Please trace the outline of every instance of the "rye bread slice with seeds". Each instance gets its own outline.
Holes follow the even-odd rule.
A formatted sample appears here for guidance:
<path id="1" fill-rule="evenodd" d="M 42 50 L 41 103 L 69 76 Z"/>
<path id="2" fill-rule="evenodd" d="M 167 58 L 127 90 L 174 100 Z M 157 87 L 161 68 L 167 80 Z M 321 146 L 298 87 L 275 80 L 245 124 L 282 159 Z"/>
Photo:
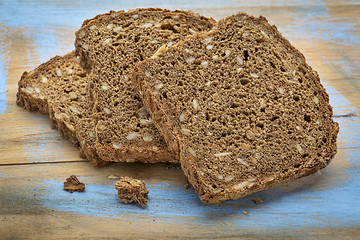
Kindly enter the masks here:
<path id="1" fill-rule="evenodd" d="M 95 137 L 95 122 L 92 116 L 92 110 L 93 104 L 88 92 L 88 84 L 90 76 L 81 68 L 79 60 L 73 51 L 65 56 L 57 56 L 48 61 L 29 73 L 25 72 L 22 76 L 19 82 L 19 89 L 17 95 L 17 104 L 29 110 L 39 110 L 44 113 L 49 115 L 51 126 L 58 129 L 61 133 L 72 141 L 76 145 L 80 147 L 81 155 L 85 157 L 92 162 L 94 166 L 104 166 L 107 162 L 101 160 L 97 154 L 94 147 Z M 137 156 L 142 152 L 128 153 L 125 161 L 146 160 L 146 162 L 155 162 L 159 159 L 163 161 L 174 161 L 175 158 L 169 152 L 166 145 L 158 140 L 159 147 L 156 151 L 152 151 L 152 156 L 157 155 L 162 157 L 160 158 L 147 159 L 149 157 Z M 124 161 L 124 158 L 120 158 L 113 161 Z"/>
<path id="2" fill-rule="evenodd" d="M 94 139 L 92 120 L 91 102 L 87 93 L 88 78 L 87 73 L 80 65 L 80 63 L 74 52 L 72 52 L 64 56 L 57 56 L 42 64 L 35 69 L 29 72 L 24 72 L 18 84 L 17 104 L 25 109 L 33 111 L 36 110 L 49 115 L 50 124 L 66 137 L 73 143 L 80 148 L 81 156 L 86 158 L 93 163 L 94 166 L 102 166 L 107 164 L 98 158 L 94 148 L 92 147 Z"/>
<path id="3" fill-rule="evenodd" d="M 338 124 L 332 120 L 332 108 L 329 103 L 329 97 L 320 82 L 318 74 L 306 63 L 303 55 L 294 47 L 263 17 L 255 18 L 242 12 L 219 21 L 210 32 L 197 34 L 174 46 L 153 58 L 144 61 L 136 65 L 132 78 L 136 89 L 150 113 L 155 124 L 172 150 L 179 158 L 183 170 L 204 203 L 214 203 L 229 199 L 233 199 L 311 174 L 328 165 L 337 150 L 336 143 Z"/>
<path id="4" fill-rule="evenodd" d="M 127 12 L 121 11 L 100 15 L 90 20 L 85 21 L 81 28 L 76 34 L 75 44 L 77 53 L 80 57 L 83 66 L 95 76 L 91 81 L 91 91 L 94 101 L 94 116 L 96 123 L 96 136 L 95 147 L 102 160 L 113 161 L 117 159 L 126 159 L 131 155 L 137 154 L 140 161 L 176 161 L 174 156 L 169 158 L 169 153 L 162 156 L 158 154 L 159 150 L 167 147 L 153 124 L 132 86 L 130 78 L 132 69 L 136 63 L 152 55 L 160 47 L 166 43 L 170 46 L 187 36 L 196 32 L 210 29 L 214 25 L 214 20 L 202 17 L 192 12 L 174 11 L 159 9 L 138 9 Z"/>

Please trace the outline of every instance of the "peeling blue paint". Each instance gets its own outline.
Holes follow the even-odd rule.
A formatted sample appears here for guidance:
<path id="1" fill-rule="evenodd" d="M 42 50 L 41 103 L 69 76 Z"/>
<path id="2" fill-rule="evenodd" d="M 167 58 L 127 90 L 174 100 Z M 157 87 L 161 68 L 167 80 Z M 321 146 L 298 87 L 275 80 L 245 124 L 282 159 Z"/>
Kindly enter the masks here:
<path id="1" fill-rule="evenodd" d="M 354 58 L 348 55 L 345 51 L 335 50 L 333 51 L 335 51 L 338 58 L 335 62 L 334 59 L 328 59 L 327 57 L 323 56 L 322 57 L 322 61 L 329 66 L 330 69 L 332 69 L 338 73 L 343 78 L 338 80 L 341 81 L 343 85 L 351 85 L 351 87 L 350 91 L 353 92 L 360 92 L 360 84 L 353 84 L 356 83 L 360 83 L 360 58 Z M 360 39 L 358 39 L 358 44 L 360 47 Z M 359 56 L 355 56 L 353 57 L 357 57 Z"/>
<path id="2" fill-rule="evenodd" d="M 326 3 L 317 0 L 315 4 L 298 6 L 297 15 L 292 22 L 288 23 L 287 27 L 280 27 L 280 32 L 285 33 L 286 36 L 290 38 L 296 38 L 300 35 L 305 36 L 309 39 L 315 39 L 346 46 L 359 45 L 360 41 L 359 37 L 356 33 L 357 29 L 356 21 L 349 21 L 350 17 L 334 18 L 328 15 L 330 10 Z M 353 18 L 360 20 L 360 16 L 354 16 Z"/>
<path id="3" fill-rule="evenodd" d="M 125 204 L 119 201 L 114 185 L 105 185 L 87 184 L 85 191 L 80 193 L 76 192 L 72 194 L 62 189 L 62 182 L 52 181 L 42 181 L 47 188 L 39 199 L 43 206 L 55 210 L 100 217 L 120 218 L 130 220 L 142 216 L 166 219 L 176 222 L 181 221 L 188 221 L 204 225 L 213 224 L 225 220 L 231 226 L 246 228 L 252 228 L 256 226 L 265 229 L 286 227 L 291 228 L 298 228 L 322 226 L 351 226 L 359 223 L 360 215 L 360 206 L 355 204 L 360 197 L 359 191 L 355 192 L 350 190 L 360 188 L 360 183 L 356 181 L 347 181 L 335 188 L 327 188 L 322 191 L 317 191 L 313 189 L 304 189 L 294 192 L 284 189 L 278 188 L 257 193 L 256 197 L 261 197 L 265 203 L 256 206 L 251 200 L 255 197 L 250 196 L 242 199 L 227 201 L 220 204 L 202 205 L 193 189 L 185 189 L 180 186 L 167 183 L 148 184 L 149 194 L 149 200 L 147 208 L 143 210 L 138 204 Z M 353 165 L 351 171 L 356 180 L 359 176 L 359 165 Z M 241 211 L 248 211 L 250 215 L 244 215 Z M 355 150 L 354 154 L 358 157 L 360 152 Z"/>
<path id="4" fill-rule="evenodd" d="M 351 146 L 351 148 L 360 148 L 360 124 L 359 117 L 360 113 L 359 109 L 353 107 L 351 103 L 333 87 L 329 85 L 324 84 L 325 89 L 326 87 L 327 92 L 330 96 L 330 104 L 333 106 L 334 116 L 345 115 L 351 113 L 355 115 L 352 117 L 348 117 L 334 118 L 340 125 L 340 130 L 338 136 L 342 143 L 344 143 L 344 148 Z M 360 162 L 360 155 L 359 160 Z"/>
<path id="5" fill-rule="evenodd" d="M 4 55 L 5 57 L 4 50 L 5 50 L 3 46 L 1 44 L 0 46 L 0 114 L 4 114 L 7 105 L 6 104 L 6 89 L 7 91 L 6 84 L 6 71 L 5 62 Z M 0 43 L 3 37 L 4 36 L 0 36 Z"/>
<path id="6" fill-rule="evenodd" d="M 7 104 L 6 103 L 6 79 L 3 64 L 4 66 L 4 62 L 0 59 L 0 114 L 4 114 L 4 113 L 6 109 Z"/>

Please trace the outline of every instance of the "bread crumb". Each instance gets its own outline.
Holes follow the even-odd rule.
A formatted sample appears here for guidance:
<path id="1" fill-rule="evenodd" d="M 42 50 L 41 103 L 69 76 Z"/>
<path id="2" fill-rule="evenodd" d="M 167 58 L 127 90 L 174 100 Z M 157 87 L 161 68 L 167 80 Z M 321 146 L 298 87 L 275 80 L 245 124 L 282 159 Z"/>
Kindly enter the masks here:
<path id="1" fill-rule="evenodd" d="M 114 175 L 110 175 L 106 177 L 110 180 L 118 180 L 121 178 L 118 176 Z"/>
<path id="2" fill-rule="evenodd" d="M 146 189 L 146 185 L 144 181 L 136 179 L 134 179 L 130 177 L 122 177 L 115 185 L 115 189 L 118 190 L 118 197 L 122 202 L 127 203 L 137 202 L 144 208 L 146 207 L 147 203 L 147 199 L 149 191 Z"/>
<path id="3" fill-rule="evenodd" d="M 248 215 L 250 213 L 246 211 L 241 212 L 245 215 Z"/>
<path id="4" fill-rule="evenodd" d="M 255 199 L 254 202 L 256 205 L 261 204 L 263 202 L 261 198 L 260 199 L 259 197 Z"/>
<path id="5" fill-rule="evenodd" d="M 70 176 L 70 177 L 66 179 L 66 183 L 65 181 L 63 187 L 64 190 L 68 190 L 71 194 L 72 193 L 75 191 L 81 192 L 85 190 L 85 184 L 79 181 L 75 174 Z"/>
<path id="6" fill-rule="evenodd" d="M 170 167 L 171 167 L 169 162 L 166 162 L 164 168 L 166 170 L 170 169 Z"/>

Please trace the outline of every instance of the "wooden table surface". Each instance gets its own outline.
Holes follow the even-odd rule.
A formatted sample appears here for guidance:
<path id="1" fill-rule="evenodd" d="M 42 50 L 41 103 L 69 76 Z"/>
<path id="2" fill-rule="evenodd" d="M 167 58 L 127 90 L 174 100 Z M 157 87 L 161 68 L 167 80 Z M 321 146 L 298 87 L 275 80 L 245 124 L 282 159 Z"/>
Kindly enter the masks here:
<path id="1" fill-rule="evenodd" d="M 288 0 L 231 1 L 225 2 L 213 0 L 145 1 L 80 0 L 46 1 L 0 0 L 0 239 L 44 239 L 85 238 L 107 239 L 160 238 L 196 238 L 201 239 L 220 238 L 261 238 L 268 239 L 289 238 L 360 239 L 360 130 L 359 118 L 360 100 L 360 1 L 342 0 L 335 1 L 307 0 L 302 1 Z M 239 11 L 243 11 L 256 16 L 263 15 L 306 56 L 308 62 L 320 75 L 322 82 L 330 96 L 330 101 L 334 109 L 334 118 L 340 125 L 338 140 L 338 152 L 331 164 L 320 173 L 240 199 L 213 205 L 202 205 L 192 187 L 185 189 L 186 179 L 179 166 L 159 164 L 114 164 L 97 169 L 79 157 L 79 150 L 49 125 L 47 116 L 39 113 L 26 111 L 16 105 L 17 82 L 24 70 L 28 71 L 56 55 L 62 55 L 74 49 L 74 31 L 79 28 L 83 20 L 108 11 L 150 6 L 172 9 L 192 9 L 217 20 Z M 108 175 L 131 176 L 145 180 L 150 191 L 148 207 L 144 210 L 135 204 L 123 204 L 117 198 L 114 181 L 108 180 Z M 75 173 L 86 185 L 86 192 L 70 194 L 62 189 L 63 180 Z M 252 201 L 259 196 L 264 202 L 258 205 Z"/>

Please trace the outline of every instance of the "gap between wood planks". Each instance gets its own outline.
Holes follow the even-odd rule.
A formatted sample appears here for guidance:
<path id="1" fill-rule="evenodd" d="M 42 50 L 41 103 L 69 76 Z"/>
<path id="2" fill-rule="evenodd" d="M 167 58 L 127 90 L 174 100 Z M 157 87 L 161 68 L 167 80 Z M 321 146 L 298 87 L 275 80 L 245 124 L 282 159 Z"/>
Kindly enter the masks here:
<path id="1" fill-rule="evenodd" d="M 347 114 L 333 115 L 333 118 L 345 118 L 354 117 L 358 115 L 354 113 L 353 113 L 349 113 Z"/>
<path id="2" fill-rule="evenodd" d="M 20 165 L 27 165 L 42 164 L 61 163 L 68 163 L 85 162 L 90 162 L 86 160 L 68 160 L 66 161 L 58 161 L 42 162 L 37 162 L 21 163 L 7 163 L 1 164 L 0 162 L 0 167 L 3 166 Z"/>

